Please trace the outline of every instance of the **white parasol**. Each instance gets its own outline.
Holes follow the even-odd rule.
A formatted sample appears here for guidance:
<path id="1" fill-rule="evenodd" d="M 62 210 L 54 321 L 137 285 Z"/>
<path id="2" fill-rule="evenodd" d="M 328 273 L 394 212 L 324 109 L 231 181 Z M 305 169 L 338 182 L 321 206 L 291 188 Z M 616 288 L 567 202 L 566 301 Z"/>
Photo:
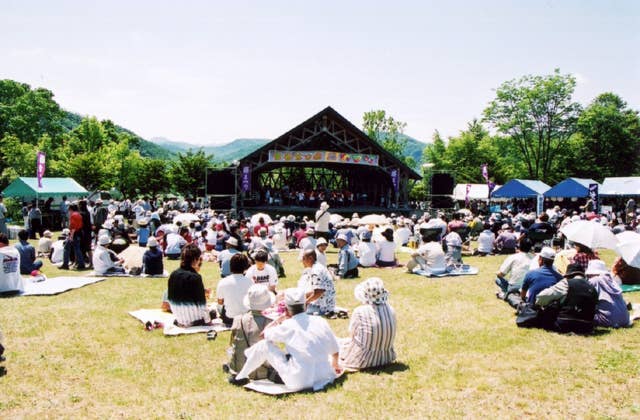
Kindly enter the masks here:
<path id="1" fill-rule="evenodd" d="M 361 225 L 383 225 L 387 224 L 387 220 L 386 216 L 377 214 L 369 214 L 359 219 L 358 224 Z"/>
<path id="2" fill-rule="evenodd" d="M 592 221 L 580 220 L 569 224 L 560 229 L 560 230 L 568 240 L 579 243 L 592 249 L 604 248 L 605 249 L 615 249 L 618 240 L 609 228 Z"/>
<path id="3" fill-rule="evenodd" d="M 180 222 L 184 225 L 184 224 L 188 224 L 192 222 L 198 221 L 200 220 L 198 216 L 192 213 L 180 213 L 173 217 L 173 223 Z"/>
<path id="4" fill-rule="evenodd" d="M 272 220 L 270 216 L 264 213 L 258 213 L 254 215 L 253 215 L 250 220 L 251 225 L 255 226 L 259 224 L 258 220 L 262 217 L 264 221 L 267 225 L 268 224 L 272 223 Z"/>
<path id="5" fill-rule="evenodd" d="M 637 233 L 633 231 L 625 231 L 615 235 L 618 240 L 620 244 L 628 242 L 640 242 L 640 234 Z"/>
<path id="6" fill-rule="evenodd" d="M 330 222 L 335 225 L 344 219 L 340 214 L 331 214 L 330 217 Z"/>

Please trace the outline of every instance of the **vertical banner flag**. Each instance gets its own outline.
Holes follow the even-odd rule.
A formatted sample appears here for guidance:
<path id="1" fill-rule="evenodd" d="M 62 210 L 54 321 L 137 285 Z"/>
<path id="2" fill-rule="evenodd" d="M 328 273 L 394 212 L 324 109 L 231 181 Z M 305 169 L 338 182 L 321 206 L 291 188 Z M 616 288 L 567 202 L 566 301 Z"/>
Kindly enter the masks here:
<path id="1" fill-rule="evenodd" d="M 486 198 L 490 199 L 492 193 L 495 188 L 496 184 L 490 181 L 488 183 L 488 197 Z"/>
<path id="2" fill-rule="evenodd" d="M 590 184 L 589 185 L 589 198 L 591 199 L 592 203 L 592 210 L 597 213 L 598 213 L 599 205 L 599 199 L 598 184 L 594 183 Z"/>
<path id="3" fill-rule="evenodd" d="M 242 167 L 241 180 L 241 191 L 247 193 L 245 192 L 249 192 L 251 189 L 251 177 L 250 166 L 246 165 Z"/>
<path id="4" fill-rule="evenodd" d="M 472 185 L 470 184 L 466 184 L 465 204 L 465 207 L 469 208 L 469 196 Z"/>
<path id="5" fill-rule="evenodd" d="M 481 164 L 481 169 L 483 178 L 488 182 L 489 181 L 488 170 L 488 166 L 487 164 L 483 164 L 482 166 Z"/>
<path id="6" fill-rule="evenodd" d="M 537 197 L 537 206 L 536 210 L 538 215 L 542 214 L 543 212 L 544 197 L 542 194 L 538 194 Z"/>
<path id="7" fill-rule="evenodd" d="M 44 152 L 38 152 L 37 155 L 37 164 L 36 173 L 38 185 L 38 188 L 42 188 L 42 179 L 44 175 L 46 167 L 46 156 Z"/>
<path id="8" fill-rule="evenodd" d="M 391 169 L 391 178 L 395 193 L 396 192 L 397 193 L 399 189 L 399 176 L 398 171 L 397 169 L 393 169 L 392 171 Z"/>

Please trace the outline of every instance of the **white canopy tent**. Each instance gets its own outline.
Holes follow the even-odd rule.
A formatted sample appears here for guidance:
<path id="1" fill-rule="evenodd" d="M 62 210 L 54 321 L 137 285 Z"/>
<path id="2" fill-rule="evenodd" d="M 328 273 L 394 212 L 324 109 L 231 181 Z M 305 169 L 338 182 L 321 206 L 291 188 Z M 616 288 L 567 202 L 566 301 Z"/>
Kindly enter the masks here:
<path id="1" fill-rule="evenodd" d="M 599 191 L 600 196 L 640 196 L 640 177 L 609 177 L 605 178 Z"/>
<path id="2" fill-rule="evenodd" d="M 470 185 L 469 195 L 468 196 L 470 200 L 488 199 L 489 195 L 488 188 L 488 184 L 467 184 L 460 183 L 455 186 L 453 193 L 454 200 L 459 201 L 464 201 L 466 197 L 467 185 Z M 495 185 L 494 192 L 500 188 L 500 185 Z"/>

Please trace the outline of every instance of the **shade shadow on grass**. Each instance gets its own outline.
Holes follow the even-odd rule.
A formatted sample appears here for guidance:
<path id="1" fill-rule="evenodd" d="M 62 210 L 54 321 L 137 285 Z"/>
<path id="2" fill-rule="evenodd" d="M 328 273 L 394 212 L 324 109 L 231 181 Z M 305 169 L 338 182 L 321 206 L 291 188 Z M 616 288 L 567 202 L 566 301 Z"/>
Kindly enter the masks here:
<path id="1" fill-rule="evenodd" d="M 358 371 L 358 373 L 363 373 L 371 375 L 375 375 L 386 374 L 391 375 L 397 372 L 403 372 L 409 370 L 410 366 L 404 363 L 400 362 L 395 362 L 390 364 L 383 367 L 375 367 L 363 369 Z"/>
<path id="2" fill-rule="evenodd" d="M 0 377 L 2 377 L 6 375 L 7 374 L 7 370 L 4 366 L 0 366 Z"/>

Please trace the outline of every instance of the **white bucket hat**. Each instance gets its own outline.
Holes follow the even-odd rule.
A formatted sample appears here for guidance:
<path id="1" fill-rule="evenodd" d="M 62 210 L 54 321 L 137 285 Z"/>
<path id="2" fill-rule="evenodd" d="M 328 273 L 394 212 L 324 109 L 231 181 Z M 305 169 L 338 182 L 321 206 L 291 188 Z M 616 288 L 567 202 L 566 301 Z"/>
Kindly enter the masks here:
<path id="1" fill-rule="evenodd" d="M 248 290 L 243 300 L 244 305 L 251 310 L 260 311 L 267 309 L 275 303 L 275 298 L 274 294 L 270 292 L 266 286 L 262 284 L 253 284 Z"/>
<path id="2" fill-rule="evenodd" d="M 587 270 L 585 271 L 585 275 L 596 275 L 605 274 L 609 273 L 609 270 L 608 270 L 604 261 L 597 259 L 595 260 L 590 260 L 588 263 Z"/>

